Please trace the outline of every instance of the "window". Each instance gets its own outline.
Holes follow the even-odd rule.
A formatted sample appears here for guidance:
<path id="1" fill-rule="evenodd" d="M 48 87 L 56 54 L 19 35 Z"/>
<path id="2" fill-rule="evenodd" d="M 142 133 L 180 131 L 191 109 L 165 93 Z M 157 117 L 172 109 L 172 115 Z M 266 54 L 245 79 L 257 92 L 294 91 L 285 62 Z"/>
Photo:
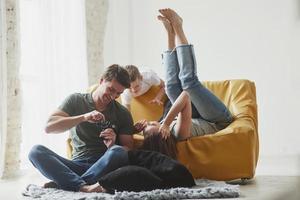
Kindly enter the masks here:
<path id="1" fill-rule="evenodd" d="M 72 93 L 85 91 L 88 85 L 86 46 L 85 9 L 85 4 L 84 0 L 25 0 L 20 2 L 21 64 L 20 72 L 22 91 L 22 125 L 21 168 L 26 168 L 29 163 L 27 156 L 29 151 L 34 144 L 42 144 L 61 155 L 66 156 L 66 139 L 69 133 L 55 134 L 45 134 L 44 127 L 48 117 L 62 102 L 65 97 Z"/>

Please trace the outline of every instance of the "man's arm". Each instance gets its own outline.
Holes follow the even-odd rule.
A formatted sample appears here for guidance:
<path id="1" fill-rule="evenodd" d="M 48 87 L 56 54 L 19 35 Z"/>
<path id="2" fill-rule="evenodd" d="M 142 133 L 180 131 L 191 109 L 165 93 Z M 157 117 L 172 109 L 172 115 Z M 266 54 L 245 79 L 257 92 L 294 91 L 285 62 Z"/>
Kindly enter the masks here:
<path id="1" fill-rule="evenodd" d="M 45 132 L 48 133 L 60 133 L 65 131 L 71 128 L 84 121 L 84 115 L 74 116 L 72 117 L 67 114 L 67 113 L 60 110 L 56 110 L 49 118 L 45 128 Z"/>
<path id="2" fill-rule="evenodd" d="M 94 123 L 103 119 L 104 119 L 104 115 L 101 113 L 95 110 L 88 113 L 76 116 L 71 116 L 65 112 L 60 110 L 56 110 L 49 118 L 45 128 L 45 132 L 48 133 L 60 133 L 66 131 L 82 122 L 87 121 Z"/>
<path id="3" fill-rule="evenodd" d="M 122 110 L 121 108 L 119 113 L 118 111 L 118 123 L 119 121 L 118 127 L 119 125 L 118 140 L 119 144 L 125 148 L 125 149 L 129 150 L 133 148 L 133 143 L 134 145 L 133 139 L 133 135 L 131 134 L 135 133 L 135 128 L 133 123 L 133 119 L 131 113 L 127 111 L 127 110 L 123 108 Z"/>

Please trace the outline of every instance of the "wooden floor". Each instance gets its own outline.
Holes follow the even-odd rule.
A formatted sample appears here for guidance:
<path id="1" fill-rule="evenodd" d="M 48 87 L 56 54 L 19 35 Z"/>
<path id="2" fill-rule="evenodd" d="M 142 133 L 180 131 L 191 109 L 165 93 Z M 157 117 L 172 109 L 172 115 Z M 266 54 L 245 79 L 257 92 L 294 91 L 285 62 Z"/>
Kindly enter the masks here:
<path id="1" fill-rule="evenodd" d="M 241 192 L 240 197 L 235 199 L 252 200 L 300 200 L 300 176 L 257 176 L 252 180 L 248 181 L 245 185 L 240 185 Z M 20 195 L 26 186 L 31 183 L 39 185 L 45 182 L 47 180 L 34 171 L 28 171 L 22 173 L 19 177 L 11 178 L 13 179 L 0 180 L 0 200 L 7 200 L 28 199 Z M 233 182 L 233 184 L 242 184 L 238 181 Z"/>
<path id="2" fill-rule="evenodd" d="M 300 200 L 300 176 L 258 176 L 244 185 L 240 185 L 241 193 L 238 199 L 253 200 L 257 199 L 262 200 Z"/>

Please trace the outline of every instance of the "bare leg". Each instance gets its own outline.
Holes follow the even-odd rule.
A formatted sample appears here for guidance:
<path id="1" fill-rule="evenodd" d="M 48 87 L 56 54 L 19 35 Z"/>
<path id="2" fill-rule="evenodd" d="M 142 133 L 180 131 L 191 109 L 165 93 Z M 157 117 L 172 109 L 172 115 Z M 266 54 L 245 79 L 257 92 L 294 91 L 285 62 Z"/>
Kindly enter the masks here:
<path id="1" fill-rule="evenodd" d="M 159 12 L 171 23 L 175 33 L 177 42 L 177 45 L 181 45 L 188 44 L 188 41 L 183 30 L 182 25 L 183 21 L 182 18 L 173 10 L 168 8 L 166 9 L 160 9 Z"/>
<path id="2" fill-rule="evenodd" d="M 167 32 L 168 38 L 168 50 L 173 50 L 175 47 L 175 33 L 173 28 L 170 22 L 167 18 L 160 15 L 157 18 L 161 21 L 162 21 L 163 24 Z"/>

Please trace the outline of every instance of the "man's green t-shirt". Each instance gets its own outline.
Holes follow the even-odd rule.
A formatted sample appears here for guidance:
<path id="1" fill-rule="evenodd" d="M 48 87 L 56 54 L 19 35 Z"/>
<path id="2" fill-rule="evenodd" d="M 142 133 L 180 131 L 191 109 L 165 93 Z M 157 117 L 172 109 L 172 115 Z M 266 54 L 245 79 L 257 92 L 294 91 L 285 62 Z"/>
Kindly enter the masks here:
<path id="1" fill-rule="evenodd" d="M 94 123 L 86 122 L 82 122 L 76 126 L 71 129 L 71 135 L 73 150 L 72 155 L 72 159 L 85 158 L 89 157 L 100 156 L 106 152 L 107 148 L 103 141 L 99 136 L 101 131 L 98 126 Z M 113 100 L 102 113 L 105 117 L 106 120 L 110 121 L 114 128 L 116 135 L 116 144 L 119 144 L 118 136 L 121 134 L 126 134 L 131 135 L 134 131 L 133 119 L 129 111 L 117 101 Z M 96 110 L 95 104 L 92 98 L 92 93 L 86 93 L 84 94 L 80 93 L 75 93 L 66 98 L 64 102 L 58 108 L 71 116 L 76 116 L 80 115 Z"/>

